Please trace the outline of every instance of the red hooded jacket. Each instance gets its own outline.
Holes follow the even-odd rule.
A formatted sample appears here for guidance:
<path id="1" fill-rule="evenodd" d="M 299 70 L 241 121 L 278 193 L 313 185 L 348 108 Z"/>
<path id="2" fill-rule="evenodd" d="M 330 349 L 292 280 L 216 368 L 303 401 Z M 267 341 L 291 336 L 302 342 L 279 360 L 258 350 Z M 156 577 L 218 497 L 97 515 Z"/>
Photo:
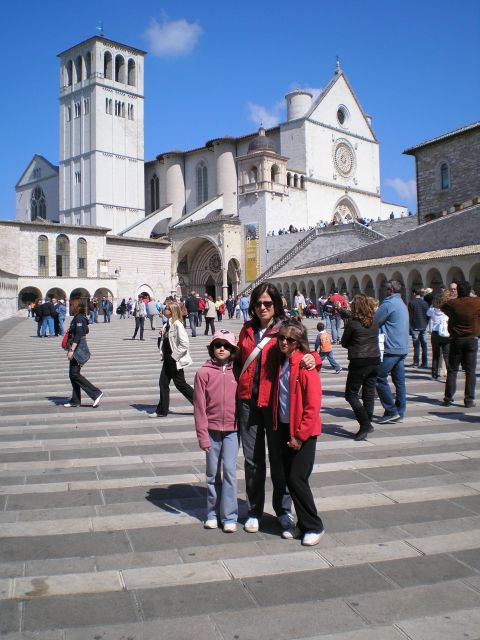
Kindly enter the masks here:
<path id="1" fill-rule="evenodd" d="M 321 422 L 320 413 L 322 396 L 321 381 L 317 369 L 309 370 L 300 367 L 300 363 L 304 354 L 299 351 L 295 351 L 290 359 L 290 436 L 299 440 L 304 441 L 313 436 L 321 435 Z M 281 364 L 279 365 L 275 382 L 273 397 L 273 421 L 274 429 L 278 429 L 279 380 Z"/>

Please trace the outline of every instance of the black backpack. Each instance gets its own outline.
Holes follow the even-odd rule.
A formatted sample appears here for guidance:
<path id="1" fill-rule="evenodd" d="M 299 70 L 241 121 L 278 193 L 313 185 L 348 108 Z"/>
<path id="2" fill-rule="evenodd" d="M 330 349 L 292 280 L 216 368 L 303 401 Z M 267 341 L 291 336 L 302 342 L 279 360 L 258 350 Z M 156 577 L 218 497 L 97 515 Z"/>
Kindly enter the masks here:
<path id="1" fill-rule="evenodd" d="M 333 303 L 330 299 L 328 300 L 327 300 L 323 307 L 324 313 L 328 314 L 329 315 L 333 315 L 335 311 L 335 308 Z"/>

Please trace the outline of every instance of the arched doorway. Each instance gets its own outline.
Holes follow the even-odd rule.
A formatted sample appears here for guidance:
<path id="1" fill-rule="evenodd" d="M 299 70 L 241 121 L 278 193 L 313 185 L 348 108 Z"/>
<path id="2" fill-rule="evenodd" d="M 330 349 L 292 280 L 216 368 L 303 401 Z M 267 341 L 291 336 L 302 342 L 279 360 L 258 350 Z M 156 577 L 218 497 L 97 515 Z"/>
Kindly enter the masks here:
<path id="1" fill-rule="evenodd" d="M 349 287 L 351 298 L 360 293 L 360 288 L 359 283 L 357 277 L 352 275 L 349 280 Z"/>
<path id="2" fill-rule="evenodd" d="M 206 293 L 214 299 L 212 300 L 216 300 L 216 285 L 215 281 L 211 275 L 209 275 L 205 283 L 205 293 Z"/>
<path id="3" fill-rule="evenodd" d="M 359 217 L 356 206 L 350 198 L 344 197 L 337 203 L 334 209 L 334 213 L 332 219 L 336 224 L 343 223 L 350 223 L 354 221 Z"/>
<path id="4" fill-rule="evenodd" d="M 137 286 L 136 294 L 136 298 L 141 295 L 143 299 L 144 298 L 149 297 L 150 299 L 154 299 L 153 292 L 152 288 L 148 285 L 144 283 L 138 287 Z"/>
<path id="5" fill-rule="evenodd" d="M 448 270 L 446 280 L 447 285 L 454 281 L 458 283 L 458 282 L 462 282 L 465 281 L 465 277 L 462 270 L 458 267 L 457 266 L 453 266 Z"/>
<path id="6" fill-rule="evenodd" d="M 423 288 L 423 283 L 422 278 L 418 270 L 414 269 L 409 273 L 407 280 L 407 297 L 410 298 L 412 294 L 413 289 L 419 290 L 419 289 Z"/>
<path id="7" fill-rule="evenodd" d="M 381 301 L 385 298 L 386 294 L 386 285 L 387 279 L 384 273 L 379 273 L 376 277 L 376 288 L 379 301 Z"/>
<path id="8" fill-rule="evenodd" d="M 469 281 L 475 294 L 478 296 L 480 295 L 480 263 L 477 263 L 471 268 L 469 277 Z"/>
<path id="9" fill-rule="evenodd" d="M 194 290 L 201 295 L 207 293 L 214 298 L 224 295 L 223 288 L 222 258 L 218 247 L 211 239 L 204 237 L 196 237 L 188 240 L 179 248 L 176 269 L 177 282 L 181 282 L 182 292 Z M 227 273 L 227 285 L 228 291 L 233 290 L 234 286 L 238 284 L 239 264 L 236 259 L 231 259 L 228 264 Z"/>
<path id="10" fill-rule="evenodd" d="M 18 308 L 21 309 L 27 308 L 29 304 L 35 303 L 38 300 L 42 298 L 42 293 L 38 288 L 34 287 L 25 287 L 19 292 L 18 297 Z"/>
<path id="11" fill-rule="evenodd" d="M 364 293 L 368 296 L 373 297 L 371 298 L 375 297 L 375 292 L 373 282 L 371 277 L 367 273 L 362 279 L 362 289 Z"/>
<path id="12" fill-rule="evenodd" d="M 403 275 L 398 271 L 397 271 L 392 274 L 391 280 L 395 280 L 398 281 L 401 285 L 401 296 L 405 303 L 406 301 L 407 303 L 407 297 L 405 283 L 403 277 Z"/>
<path id="13" fill-rule="evenodd" d="M 444 285 L 441 274 L 439 270 L 435 268 L 432 268 L 427 272 L 425 280 L 427 287 L 431 288 L 435 291 L 441 289 Z"/>
<path id="14" fill-rule="evenodd" d="M 98 289 L 97 289 L 94 294 L 94 298 L 100 299 L 104 297 L 109 299 L 109 300 L 113 301 L 113 295 L 111 291 L 108 289 L 103 287 Z"/>
<path id="15" fill-rule="evenodd" d="M 61 289 L 57 287 L 54 287 L 49 290 L 46 295 L 47 300 L 48 299 L 55 298 L 58 300 L 65 300 L 66 302 L 67 297 L 66 292 Z"/>
<path id="16" fill-rule="evenodd" d="M 82 288 L 75 288 L 70 294 L 69 303 L 70 301 L 69 308 L 69 313 L 76 312 L 72 307 L 73 301 L 77 301 L 81 300 L 87 304 L 90 298 L 90 293 L 86 289 Z"/>

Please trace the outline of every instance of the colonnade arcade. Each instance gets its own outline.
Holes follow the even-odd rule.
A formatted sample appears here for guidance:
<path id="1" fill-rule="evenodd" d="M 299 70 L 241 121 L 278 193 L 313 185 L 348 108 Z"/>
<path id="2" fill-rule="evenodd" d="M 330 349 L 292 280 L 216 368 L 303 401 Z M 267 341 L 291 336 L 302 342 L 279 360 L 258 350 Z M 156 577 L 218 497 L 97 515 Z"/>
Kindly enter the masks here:
<path id="1" fill-rule="evenodd" d="M 238 295 L 241 274 L 239 257 L 228 255 L 223 258 L 221 247 L 210 237 L 194 237 L 176 246 L 176 256 L 173 267 L 173 290 L 179 295 L 186 295 L 189 291 L 194 290 L 201 295 L 207 293 L 214 298 L 221 296 L 224 300 L 229 294 Z"/>
<path id="2" fill-rule="evenodd" d="M 90 291 L 83 287 L 78 287 L 68 292 L 60 287 L 52 287 L 47 290 L 43 291 L 39 288 L 35 286 L 28 286 L 21 289 L 18 294 L 18 309 L 27 307 L 29 303 L 34 303 L 40 299 L 48 300 L 52 298 L 67 300 L 71 301 L 75 299 L 80 299 L 87 300 L 91 298 L 101 299 L 102 297 L 106 297 L 113 301 L 114 296 L 111 290 L 105 287 L 98 288 L 94 291 Z"/>
<path id="3" fill-rule="evenodd" d="M 321 295 L 328 295 L 336 288 L 351 300 L 356 293 L 364 293 L 381 301 L 385 296 L 385 285 L 388 280 L 398 280 L 402 285 L 402 296 L 407 303 L 413 288 L 430 288 L 434 290 L 447 285 L 451 282 L 468 280 L 476 294 L 480 296 L 480 262 L 476 256 L 460 258 L 454 265 L 451 261 L 435 261 L 435 267 L 432 262 L 412 265 L 392 265 L 390 269 L 383 268 L 373 269 L 368 272 L 364 270 L 347 271 L 333 270 L 307 276 L 303 275 L 287 277 L 283 279 L 271 279 L 285 297 L 288 303 L 292 306 L 295 290 L 311 298 L 314 305 Z"/>

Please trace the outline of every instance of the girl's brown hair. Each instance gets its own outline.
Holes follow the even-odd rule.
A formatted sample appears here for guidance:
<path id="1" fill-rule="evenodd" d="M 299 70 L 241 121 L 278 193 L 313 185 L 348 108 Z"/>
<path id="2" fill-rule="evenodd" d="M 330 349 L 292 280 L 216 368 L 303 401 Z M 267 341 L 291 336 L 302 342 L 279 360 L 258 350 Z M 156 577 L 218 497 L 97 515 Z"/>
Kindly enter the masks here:
<path id="1" fill-rule="evenodd" d="M 309 353 L 310 351 L 308 341 L 306 328 L 298 319 L 291 318 L 282 322 L 279 326 L 279 332 L 295 339 L 297 343 L 298 350 L 304 353 Z"/>
<path id="2" fill-rule="evenodd" d="M 178 303 L 174 302 L 170 302 L 166 304 L 170 308 L 171 316 L 173 321 L 180 320 L 178 321 L 182 322 L 182 315 L 180 307 Z"/>
<path id="3" fill-rule="evenodd" d="M 375 311 L 375 301 L 370 297 L 365 294 L 356 294 L 353 299 L 351 304 L 352 318 L 357 320 L 365 327 L 370 327 L 373 322 Z"/>
<path id="4" fill-rule="evenodd" d="M 441 289 L 443 290 L 436 291 L 433 297 L 432 302 L 432 306 L 435 308 L 440 308 L 443 304 L 449 300 L 450 300 L 450 293 L 448 289 Z"/>

